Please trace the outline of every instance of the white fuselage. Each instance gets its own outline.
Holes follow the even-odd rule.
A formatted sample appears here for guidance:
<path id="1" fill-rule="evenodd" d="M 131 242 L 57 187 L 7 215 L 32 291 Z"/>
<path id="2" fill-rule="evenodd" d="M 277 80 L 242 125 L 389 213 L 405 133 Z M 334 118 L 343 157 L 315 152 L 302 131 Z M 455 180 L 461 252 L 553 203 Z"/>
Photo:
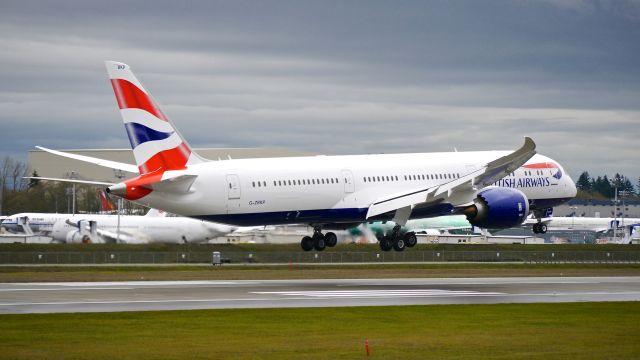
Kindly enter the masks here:
<path id="1" fill-rule="evenodd" d="M 365 221 L 367 210 L 371 204 L 382 196 L 421 189 L 446 183 L 480 168 L 493 160 L 509 153 L 505 151 L 485 151 L 479 152 L 426 153 L 410 154 L 335 156 L 227 160 L 191 165 L 185 173 L 198 175 L 189 192 L 178 194 L 153 192 L 137 201 L 148 205 L 182 215 L 223 223 L 244 226 L 296 223 L 320 224 L 343 223 L 356 223 Z M 552 169 L 534 169 L 520 168 L 494 185 L 519 189 L 528 197 L 532 209 L 553 207 L 575 196 L 576 191 L 574 183 L 558 163 L 547 157 L 537 154 L 526 163 L 553 163 L 556 167 Z M 428 212 L 412 211 L 411 218 L 419 218 L 450 214 L 452 206 L 439 208 L 430 208 Z M 561 171 L 559 178 L 552 176 Z"/>

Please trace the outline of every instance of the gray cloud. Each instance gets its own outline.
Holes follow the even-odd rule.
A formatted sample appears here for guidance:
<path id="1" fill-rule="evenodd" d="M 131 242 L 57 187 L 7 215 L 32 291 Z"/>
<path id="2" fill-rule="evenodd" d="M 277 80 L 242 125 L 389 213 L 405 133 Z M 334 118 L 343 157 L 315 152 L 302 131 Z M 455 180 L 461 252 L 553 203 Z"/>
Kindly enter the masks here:
<path id="1" fill-rule="evenodd" d="M 3 2 L 0 9 L 0 153 L 23 158 L 35 144 L 58 148 L 128 147 L 102 61 L 108 59 L 127 61 L 195 147 L 279 146 L 330 154 L 341 154 L 500 149 L 517 147 L 524 135 L 534 136 L 541 152 L 562 162 L 575 177 L 584 169 L 596 174 L 621 172 L 637 180 L 640 174 L 635 146 L 640 135 L 640 41 L 639 2 L 633 1 L 550 1 L 542 2 L 402 2 L 252 1 L 179 3 L 171 2 L 137 3 L 113 1 L 105 3 L 49 2 Z"/>

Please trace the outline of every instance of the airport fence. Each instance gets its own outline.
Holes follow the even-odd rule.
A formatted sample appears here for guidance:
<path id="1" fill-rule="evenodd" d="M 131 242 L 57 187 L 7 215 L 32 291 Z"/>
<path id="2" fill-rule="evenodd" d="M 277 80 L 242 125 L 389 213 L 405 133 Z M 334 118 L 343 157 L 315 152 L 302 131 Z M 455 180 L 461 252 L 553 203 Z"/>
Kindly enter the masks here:
<path id="1" fill-rule="evenodd" d="M 241 264 L 280 264 L 297 263 L 310 264 L 353 263 L 382 263 L 477 262 L 511 262 L 534 263 L 640 263 L 640 251 L 461 251 L 453 250 L 417 251 L 408 250 L 403 252 L 239 252 L 221 252 L 222 263 Z M 19 264 L 176 264 L 203 264 L 212 262 L 212 253 L 200 251 L 170 252 L 123 252 L 111 251 L 83 252 L 0 252 L 0 265 Z"/>

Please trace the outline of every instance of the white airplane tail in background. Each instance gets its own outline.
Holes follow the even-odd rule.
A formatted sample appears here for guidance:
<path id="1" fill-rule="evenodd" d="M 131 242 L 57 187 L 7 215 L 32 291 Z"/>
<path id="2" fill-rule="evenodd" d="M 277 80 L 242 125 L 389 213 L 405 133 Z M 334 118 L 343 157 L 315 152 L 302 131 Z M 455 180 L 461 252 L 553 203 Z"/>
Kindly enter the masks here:
<path id="1" fill-rule="evenodd" d="M 129 66 L 123 63 L 112 61 L 105 61 L 106 67 L 115 95 L 140 174 L 159 173 L 169 170 L 183 170 L 188 165 L 204 162 L 202 158 L 195 154 L 186 141 L 133 74 Z"/>

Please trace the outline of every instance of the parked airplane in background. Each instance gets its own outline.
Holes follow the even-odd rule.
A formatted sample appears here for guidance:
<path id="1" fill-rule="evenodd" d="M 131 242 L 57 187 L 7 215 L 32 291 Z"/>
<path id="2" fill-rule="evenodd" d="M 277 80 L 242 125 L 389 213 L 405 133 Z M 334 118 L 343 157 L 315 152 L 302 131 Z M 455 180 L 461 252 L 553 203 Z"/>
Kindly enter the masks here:
<path id="1" fill-rule="evenodd" d="M 120 215 L 120 234 L 118 242 L 118 215 L 82 214 L 60 214 L 26 213 L 14 215 L 2 222 L 2 226 L 12 232 L 19 232 L 21 220 L 26 218 L 32 230 L 52 237 L 54 242 L 73 243 L 88 243 L 92 242 L 105 243 L 202 243 L 214 238 L 225 235 L 234 231 L 235 227 L 227 225 L 214 223 L 183 217 L 167 217 L 156 210 L 150 209 L 146 216 Z"/>
<path id="2" fill-rule="evenodd" d="M 405 225 L 400 228 L 400 233 L 403 237 L 407 232 L 422 233 L 430 235 L 438 235 L 452 231 L 473 231 L 474 227 L 472 226 L 464 215 L 449 215 L 430 218 L 416 219 L 409 220 Z M 392 233 L 396 224 L 392 221 L 375 221 L 377 222 L 366 223 L 362 224 L 355 228 L 349 230 L 354 235 L 364 235 L 369 242 L 381 240 L 388 234 Z"/>
<path id="3" fill-rule="evenodd" d="M 604 233 L 612 229 L 640 224 L 640 218 L 606 218 L 584 217 L 549 217 L 541 219 L 542 223 L 549 230 L 574 230 L 591 231 Z M 525 224 L 529 225 L 533 225 L 537 224 L 537 219 L 528 218 Z"/>
<path id="4" fill-rule="evenodd" d="M 391 233 L 379 242 L 383 250 L 401 250 L 416 243 L 415 233 L 400 234 L 400 228 L 410 219 L 463 213 L 474 227 L 505 228 L 522 224 L 531 210 L 540 218 L 544 210 L 573 198 L 576 193 L 575 184 L 556 161 L 536 153 L 534 141 L 527 137 L 523 145 L 515 151 L 498 151 L 305 157 L 289 158 L 270 158 L 209 161 L 197 155 L 167 117 L 163 113 L 126 64 L 107 60 L 106 66 L 134 154 L 137 166 L 40 148 L 54 154 L 139 174 L 136 178 L 115 184 L 103 182 L 61 179 L 56 180 L 107 186 L 110 193 L 152 207 L 195 218 L 241 226 L 305 223 L 314 226 L 314 235 L 302 238 L 301 245 L 304 250 L 321 250 L 336 243 L 336 235 L 332 232 L 322 233 L 323 229 L 350 228 L 366 221 L 392 220 L 398 224 Z"/>

